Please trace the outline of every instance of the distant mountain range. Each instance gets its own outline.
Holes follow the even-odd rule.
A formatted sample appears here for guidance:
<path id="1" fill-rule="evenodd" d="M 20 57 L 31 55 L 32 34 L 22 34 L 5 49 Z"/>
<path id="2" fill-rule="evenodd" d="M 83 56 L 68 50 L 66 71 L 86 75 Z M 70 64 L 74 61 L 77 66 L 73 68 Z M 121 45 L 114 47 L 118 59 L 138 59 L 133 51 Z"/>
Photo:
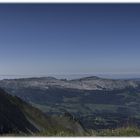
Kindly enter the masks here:
<path id="1" fill-rule="evenodd" d="M 140 84 L 139 80 L 138 79 L 122 80 L 123 79 L 119 80 L 119 79 L 117 80 L 101 78 L 94 76 L 90 77 L 86 77 L 78 79 L 73 80 L 61 79 L 57 79 L 53 77 L 49 77 L 33 78 L 29 78 L 13 79 L 1 80 L 0 82 L 0 86 L 3 87 L 13 87 L 17 88 L 22 87 L 28 88 L 26 87 L 35 87 L 44 89 L 48 89 L 49 87 L 66 88 L 84 90 L 108 90 L 119 89 L 123 89 L 129 87 L 135 88 L 139 86 Z"/>

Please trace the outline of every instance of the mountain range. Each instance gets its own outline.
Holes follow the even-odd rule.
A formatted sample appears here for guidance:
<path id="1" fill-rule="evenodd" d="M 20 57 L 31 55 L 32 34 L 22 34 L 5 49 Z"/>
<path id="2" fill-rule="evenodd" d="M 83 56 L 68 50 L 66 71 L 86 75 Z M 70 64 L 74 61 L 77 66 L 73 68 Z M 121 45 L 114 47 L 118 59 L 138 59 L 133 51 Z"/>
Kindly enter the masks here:
<path id="1" fill-rule="evenodd" d="M 34 78 L 30 78 L 12 79 L 5 79 L 0 81 L 0 85 L 5 87 L 12 86 L 10 87 L 14 86 L 16 89 L 16 85 L 18 89 L 18 87 L 26 87 L 24 88 L 31 87 L 38 87 L 43 89 L 47 89 L 50 87 L 64 88 L 71 89 L 88 90 L 108 90 L 119 89 L 123 89 L 129 87 L 135 88 L 139 86 L 140 84 L 139 80 L 135 79 L 129 80 L 117 79 L 119 80 L 113 79 L 115 80 L 111 79 L 100 78 L 95 76 L 90 76 L 92 77 L 86 77 L 78 79 L 71 80 L 63 79 L 57 79 L 53 77 L 46 77 Z"/>

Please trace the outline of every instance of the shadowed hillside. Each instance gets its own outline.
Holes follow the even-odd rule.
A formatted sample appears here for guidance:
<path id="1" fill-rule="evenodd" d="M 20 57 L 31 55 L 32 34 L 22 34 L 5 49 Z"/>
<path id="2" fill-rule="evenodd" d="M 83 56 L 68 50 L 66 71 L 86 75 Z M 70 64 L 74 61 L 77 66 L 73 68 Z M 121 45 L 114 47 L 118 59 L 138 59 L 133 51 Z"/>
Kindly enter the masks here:
<path id="1" fill-rule="evenodd" d="M 4 90 L 0 89 L 0 130 L 0 134 L 17 134 L 22 135 L 26 134 L 27 135 L 38 134 L 45 131 L 45 132 L 50 133 L 48 132 L 63 131 L 68 132 L 73 134 L 75 133 L 78 135 L 82 135 L 84 134 L 84 130 L 80 124 L 79 125 L 78 121 L 68 119 L 68 117 L 64 116 L 63 116 L 60 118 L 54 117 L 52 118 L 44 114 L 39 110 L 26 103 L 17 97 L 14 97 L 6 93 Z M 59 122 L 62 118 L 63 122 L 62 120 L 63 123 Z"/>

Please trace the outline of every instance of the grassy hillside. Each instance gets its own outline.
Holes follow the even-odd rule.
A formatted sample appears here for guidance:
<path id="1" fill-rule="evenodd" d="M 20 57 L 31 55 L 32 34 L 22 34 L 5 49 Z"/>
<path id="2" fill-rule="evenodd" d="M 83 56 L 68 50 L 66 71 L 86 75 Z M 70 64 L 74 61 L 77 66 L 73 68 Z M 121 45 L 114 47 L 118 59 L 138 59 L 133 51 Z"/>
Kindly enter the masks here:
<path id="1" fill-rule="evenodd" d="M 140 136 L 140 130 L 139 128 L 132 125 L 131 126 L 121 127 L 116 129 L 92 130 L 84 130 L 80 122 L 77 120 L 70 114 L 68 112 L 63 115 L 57 116 L 59 115 L 52 116 L 50 117 L 43 113 L 39 110 L 33 107 L 27 103 L 16 97 L 14 97 L 6 93 L 1 88 L 0 91 L 0 134 L 3 136 Z M 104 120 L 99 119 L 99 117 L 97 121 L 102 121 Z"/>
<path id="2" fill-rule="evenodd" d="M 140 136 L 140 129 L 134 126 L 129 126 L 127 127 L 123 127 L 115 129 L 107 129 L 98 131 L 92 130 L 91 130 L 87 133 L 83 136 L 101 137 L 110 137 L 108 136 L 115 137 L 131 137 Z M 48 132 L 44 131 L 42 132 L 41 132 L 37 135 L 44 136 L 77 136 L 77 135 L 68 131 L 58 131 Z"/>
<path id="3" fill-rule="evenodd" d="M 23 112 L 20 108 L 20 107 L 16 105 L 16 100 L 18 100 L 18 99 L 7 94 L 1 89 L 0 90 L 0 113 L 1 111 L 0 116 L 0 132 L 1 134 L 6 133 L 29 133 L 36 132 L 39 130 L 31 124 L 26 118 L 26 117 L 23 113 Z"/>
<path id="4" fill-rule="evenodd" d="M 89 135 L 92 136 L 115 136 L 119 137 L 128 136 L 126 137 L 130 136 L 128 137 L 136 136 L 140 136 L 140 129 L 134 126 L 129 126 L 127 127 L 123 127 L 115 129 L 108 129 L 100 131 L 95 131 L 91 130 Z"/>
<path id="5" fill-rule="evenodd" d="M 69 118 L 65 116 L 60 117 L 62 118 L 56 117 L 50 117 L 43 113 L 38 109 L 33 107 L 27 103 L 23 101 L 17 97 L 14 97 L 6 93 L 4 90 L 0 89 L 0 133 L 1 135 L 5 134 L 14 135 L 34 135 L 38 134 L 38 136 L 40 132 L 47 132 L 47 133 L 64 131 L 75 134 L 74 133 L 76 132 L 76 135 L 84 135 L 85 131 L 79 123 L 78 121 L 72 120 Z M 59 122 L 62 121 L 63 123 Z"/>

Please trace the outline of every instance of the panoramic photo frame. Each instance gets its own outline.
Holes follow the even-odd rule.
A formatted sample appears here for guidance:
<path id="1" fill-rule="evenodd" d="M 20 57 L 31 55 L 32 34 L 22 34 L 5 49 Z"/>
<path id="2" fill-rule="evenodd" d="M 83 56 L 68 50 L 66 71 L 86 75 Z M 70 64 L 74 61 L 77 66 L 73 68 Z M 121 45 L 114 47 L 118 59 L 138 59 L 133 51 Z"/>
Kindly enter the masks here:
<path id="1" fill-rule="evenodd" d="M 140 120 L 140 103 L 140 80 L 139 53 L 140 51 L 139 46 L 140 4 L 116 3 L 35 3 L 0 3 L 0 35 L 1 39 L 0 46 L 0 68 L 0 132 L 1 136 L 24 137 L 22 136 L 43 137 L 109 137 L 109 136 L 120 137 L 140 136 L 140 130 L 139 126 Z"/>

